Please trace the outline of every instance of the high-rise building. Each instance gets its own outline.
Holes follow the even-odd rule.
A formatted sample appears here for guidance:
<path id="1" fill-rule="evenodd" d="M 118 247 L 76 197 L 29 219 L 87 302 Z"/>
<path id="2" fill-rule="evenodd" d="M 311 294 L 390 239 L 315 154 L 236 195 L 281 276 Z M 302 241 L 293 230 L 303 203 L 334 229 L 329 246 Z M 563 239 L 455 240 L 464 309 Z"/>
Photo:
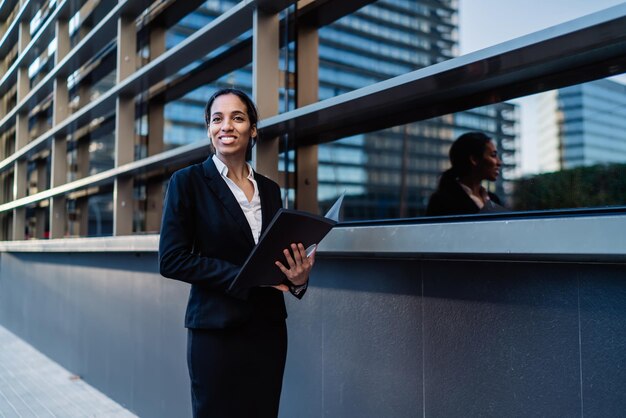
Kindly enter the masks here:
<path id="1" fill-rule="evenodd" d="M 544 93 L 539 98 L 538 106 L 539 116 L 539 162 L 541 171 L 555 171 L 580 166 L 585 166 L 603 163 L 626 163 L 626 145 L 623 140 L 623 134 L 626 130 L 626 85 L 610 80 L 604 79 L 567 87 Z"/>
<path id="2" fill-rule="evenodd" d="M 325 210 L 341 192 L 346 192 L 344 211 L 345 219 L 369 219 L 418 216 L 424 212 L 429 197 L 436 187 L 439 176 L 448 166 L 448 149 L 454 139 L 467 130 L 480 130 L 492 137 L 504 162 L 502 176 L 491 188 L 505 199 L 509 191 L 509 183 L 515 170 L 516 106 L 508 103 L 499 103 L 464 112 L 338 140 L 319 146 L 318 197 L 321 209 Z M 323 100 L 456 57 L 458 48 L 458 5 L 456 0 L 417 1 L 413 0 L 378 0 L 319 30 L 319 99 Z M 202 107 L 207 95 L 214 87 L 206 87 L 198 90 L 183 100 L 166 105 L 166 141 L 181 143 L 205 133 L 198 112 L 188 112 L 189 104 L 194 101 L 197 109 Z M 173 44 L 214 17 L 228 9 L 231 1 L 210 1 L 204 8 L 174 28 L 168 41 Z M 232 85 L 251 91 L 251 69 L 242 69 L 221 79 L 216 85 Z M 194 124 L 202 134 L 189 135 Z M 283 103 L 283 108 L 294 105 Z"/>
<path id="3" fill-rule="evenodd" d="M 506 195 L 507 183 L 514 169 L 516 110 L 513 104 L 502 103 L 481 108 L 344 139 L 320 146 L 319 165 L 319 199 L 321 205 L 328 205 L 338 193 L 346 189 L 348 197 L 344 210 L 348 218 L 378 218 L 416 216 L 422 214 L 442 172 L 449 166 L 448 149 L 454 139 L 464 132 L 471 130 L 480 130 L 493 137 L 505 162 L 503 177 L 492 187 L 502 196 Z M 458 5 L 455 0 L 423 1 L 401 0 L 379 0 L 320 30 L 320 98 L 324 99 L 361 87 L 450 59 L 457 55 Z"/>

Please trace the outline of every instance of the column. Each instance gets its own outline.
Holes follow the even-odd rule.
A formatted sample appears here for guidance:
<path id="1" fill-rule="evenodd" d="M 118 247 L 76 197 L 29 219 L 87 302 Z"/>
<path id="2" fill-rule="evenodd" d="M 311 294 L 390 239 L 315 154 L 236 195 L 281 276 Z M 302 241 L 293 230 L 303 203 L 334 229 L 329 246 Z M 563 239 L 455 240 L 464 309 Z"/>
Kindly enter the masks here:
<path id="1" fill-rule="evenodd" d="M 278 114 L 280 72 L 279 67 L 279 14 L 270 14 L 258 9 L 254 12 L 253 31 L 253 96 L 259 111 L 260 118 L 264 119 Z M 279 138 L 261 138 L 256 145 L 253 155 L 256 170 L 279 183 L 278 164 Z"/>
<path id="2" fill-rule="evenodd" d="M 296 104 L 298 108 L 318 101 L 318 72 L 319 62 L 318 49 L 319 41 L 317 28 L 298 25 L 297 30 L 296 49 Z M 318 213 L 318 180 L 317 176 L 318 168 L 318 146 L 313 144 L 308 146 L 297 146 L 295 155 L 296 180 L 295 203 L 296 208 L 314 213 Z M 303 7 L 303 2 L 299 2 L 298 7 Z"/>
<path id="3" fill-rule="evenodd" d="M 134 97 L 127 97 L 119 96 L 116 101 L 115 132 L 115 166 L 117 167 L 133 161 L 134 157 L 135 117 L 135 108 Z M 135 20 L 122 15 L 118 20 L 117 55 L 117 82 L 119 83 L 134 72 L 136 68 L 136 33 Z M 113 232 L 115 236 L 132 234 L 133 222 L 133 177 L 127 177 L 117 177 L 114 186 Z"/>
<path id="4" fill-rule="evenodd" d="M 14 162 L 13 181 L 13 200 L 17 200 L 26 196 L 27 180 L 27 160 L 21 159 Z M 16 114 L 15 152 L 22 148 L 29 142 L 28 119 L 28 111 L 23 111 Z M 25 239 L 26 213 L 24 206 L 13 209 L 12 226 L 12 240 L 21 240 Z M 27 67 L 21 67 L 17 69 L 17 86 L 16 99 L 18 104 L 23 100 L 30 90 L 28 72 Z M 28 29 L 28 25 L 22 21 L 19 26 L 18 49 L 18 53 L 22 52 L 30 39 L 30 35 Z"/>
<path id="5" fill-rule="evenodd" d="M 53 138 L 51 148 L 51 176 L 50 187 L 54 188 L 67 182 L 67 140 L 65 136 Z M 66 200 L 65 195 L 57 195 L 50 199 L 49 221 L 50 225 L 50 239 L 61 238 L 66 234 L 67 217 Z M 53 127 L 59 124 L 69 116 L 69 99 L 66 81 L 64 77 L 57 77 L 54 82 L 53 89 Z M 55 66 L 66 56 L 70 49 L 70 42 L 68 24 L 67 20 L 60 20 L 56 22 L 57 50 L 55 56 Z"/>
<path id="6" fill-rule="evenodd" d="M 150 101 L 148 108 L 148 155 L 151 156 L 163 152 L 164 148 L 164 102 Z M 158 232 L 160 228 L 163 202 L 163 186 L 161 178 L 159 177 L 155 179 L 149 178 L 146 185 L 147 204 L 146 205 L 146 232 Z M 165 37 L 166 31 L 162 28 L 156 27 L 151 29 L 150 36 L 150 60 L 153 60 L 166 51 Z"/>

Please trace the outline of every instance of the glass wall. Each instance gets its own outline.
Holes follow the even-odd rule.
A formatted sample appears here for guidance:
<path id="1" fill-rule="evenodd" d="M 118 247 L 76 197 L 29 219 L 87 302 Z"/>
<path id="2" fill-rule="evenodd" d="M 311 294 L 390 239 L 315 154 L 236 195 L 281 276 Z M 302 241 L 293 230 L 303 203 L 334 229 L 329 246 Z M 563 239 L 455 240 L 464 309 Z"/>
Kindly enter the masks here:
<path id="1" fill-rule="evenodd" d="M 526 125 L 521 140 L 522 161 L 520 175 L 516 182 L 514 208 L 520 210 L 538 210 L 572 208 L 583 208 L 626 205 L 626 184 L 621 180 L 626 174 L 626 78 L 621 76 L 570 86 L 521 99 L 528 113 L 524 119 Z"/>
<path id="2" fill-rule="evenodd" d="M 248 25 L 231 41 L 216 48 L 178 54 L 178 47 L 242 2 L 231 0 L 215 0 L 174 6 L 169 2 L 155 3 L 129 20 L 107 19 L 113 6 L 105 2 L 42 2 L 39 8 L 28 3 L 18 31 L 33 42 L 10 42 L 0 46 L 0 64 L 5 74 L 0 80 L 0 227 L 3 238 L 23 227 L 25 238 L 47 238 L 54 210 L 63 206 L 64 236 L 105 236 L 115 233 L 114 221 L 119 188 L 132 203 L 132 227 L 123 233 L 157 233 L 164 187 L 173 170 L 206 158 L 207 137 L 203 111 L 207 99 L 217 88 L 234 87 L 252 93 L 252 31 Z M 577 84 L 564 80 L 562 88 L 527 97 L 514 96 L 548 87 L 520 88 L 518 93 L 477 99 L 468 92 L 465 103 L 447 107 L 443 93 L 430 113 L 409 110 L 394 122 L 369 128 L 346 130 L 351 136 L 317 145 L 318 211 L 323 213 L 341 192 L 346 192 L 344 220 L 352 220 L 423 217 L 444 172 L 450 168 L 449 148 L 462 133 L 480 132 L 491 138 L 497 169 L 469 192 L 458 185 L 468 199 L 484 201 L 491 192 L 508 211 L 521 211 L 624 206 L 621 169 L 626 163 L 626 79 L 624 75 Z M 507 2 L 506 6 L 483 0 L 475 2 L 448 0 L 377 0 L 319 29 L 317 50 L 319 66 L 317 91 L 320 107 L 378 89 L 404 78 L 429 80 L 429 74 L 448 69 L 465 59 L 450 61 L 465 53 L 468 62 L 488 66 L 495 62 L 472 61 L 471 52 L 620 3 L 606 0 L 585 4 L 541 4 L 534 2 Z M 298 83 L 297 52 L 294 34 L 308 18 L 293 5 L 279 13 L 281 23 L 278 71 L 280 113 L 294 111 Z M 278 173 L 288 205 L 294 205 L 297 149 L 301 138 L 281 132 Z M 150 74 L 150 66 L 163 53 L 187 59 L 169 73 L 166 65 Z M 61 6 L 68 21 L 57 34 L 49 20 Z M 116 35 L 126 23 L 138 37 L 131 47 Z M 119 49 L 127 48 L 125 60 L 135 62 L 128 70 L 118 62 Z M 532 41 L 532 36 L 511 42 L 505 52 Z M 71 54 L 80 51 L 63 65 L 57 65 L 57 54 Z M 103 21 L 109 25 L 102 37 L 90 36 Z M 41 193 L 70 182 L 68 189 L 47 196 Z M 123 119 L 117 112 L 134 108 L 134 118 Z M 4 23 L 5 30 L 18 15 L 12 10 Z M 118 71 L 132 74 L 118 85 Z M 617 64 L 611 71 L 618 76 L 624 69 Z M 144 162 L 162 157 L 162 165 Z M 532 13 L 535 19 L 522 19 L 525 13 Z M 134 87 L 121 91 L 127 80 Z M 196 155 L 183 154 L 191 149 L 199 150 Z M 468 109 L 469 103 L 488 104 Z"/>

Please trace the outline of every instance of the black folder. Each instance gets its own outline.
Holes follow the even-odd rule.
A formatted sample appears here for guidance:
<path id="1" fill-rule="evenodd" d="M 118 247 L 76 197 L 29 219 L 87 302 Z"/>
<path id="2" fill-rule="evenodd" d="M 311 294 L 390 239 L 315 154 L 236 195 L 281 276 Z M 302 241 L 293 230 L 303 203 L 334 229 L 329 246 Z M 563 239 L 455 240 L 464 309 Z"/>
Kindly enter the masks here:
<path id="1" fill-rule="evenodd" d="M 228 290 L 242 289 L 260 286 L 266 286 L 277 285 L 285 282 L 285 276 L 274 262 L 279 261 L 288 266 L 283 252 L 284 248 L 289 250 L 292 243 L 302 243 L 309 254 L 311 249 L 321 241 L 339 221 L 340 211 L 344 196 L 343 192 L 324 217 L 306 212 L 281 208 L 276 214 L 262 235 L 240 271 L 231 284 Z"/>
<path id="2" fill-rule="evenodd" d="M 231 284 L 229 290 L 268 285 L 277 285 L 285 282 L 285 276 L 279 268 L 275 265 L 275 261 L 280 261 L 288 267 L 283 251 L 293 243 L 301 243 L 307 248 L 320 242 L 337 223 L 335 220 L 301 211 L 286 209 L 280 209 L 260 238 L 258 243 L 250 254 L 239 273 Z"/>

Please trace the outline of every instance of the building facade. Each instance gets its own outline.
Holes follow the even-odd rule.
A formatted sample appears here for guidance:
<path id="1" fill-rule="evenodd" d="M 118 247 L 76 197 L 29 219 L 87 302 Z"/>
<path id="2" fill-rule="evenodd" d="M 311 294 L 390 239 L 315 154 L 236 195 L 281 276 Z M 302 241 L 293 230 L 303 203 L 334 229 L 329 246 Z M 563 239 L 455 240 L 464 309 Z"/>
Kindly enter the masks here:
<path id="1" fill-rule="evenodd" d="M 626 145 L 622 139 L 626 128 L 626 85 L 608 79 L 604 79 L 567 87 L 544 93 L 539 98 L 539 155 L 540 169 L 545 172 L 549 172 L 576 167 L 607 163 L 626 163 Z"/>

